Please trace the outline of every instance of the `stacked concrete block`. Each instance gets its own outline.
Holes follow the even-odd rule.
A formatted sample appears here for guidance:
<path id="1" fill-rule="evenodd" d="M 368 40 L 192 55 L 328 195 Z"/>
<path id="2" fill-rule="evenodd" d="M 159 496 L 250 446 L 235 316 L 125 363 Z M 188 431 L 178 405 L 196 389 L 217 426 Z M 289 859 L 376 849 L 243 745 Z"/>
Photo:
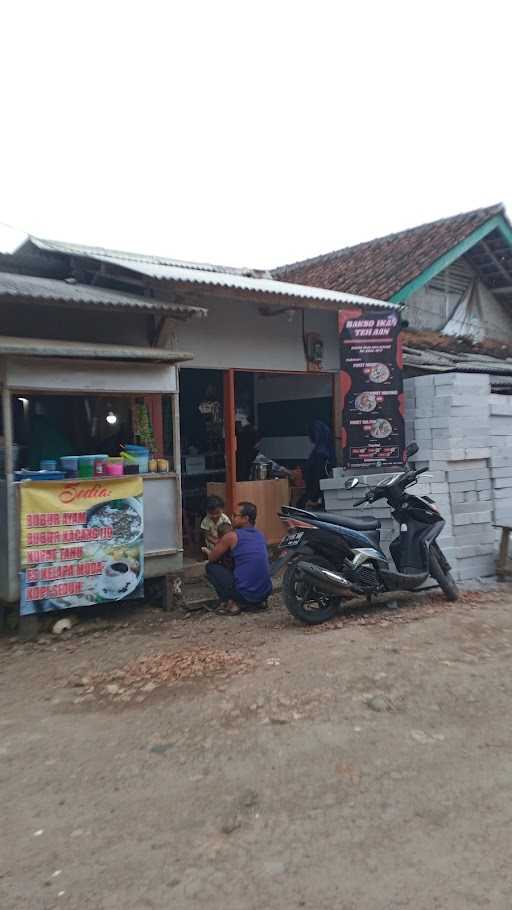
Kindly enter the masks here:
<path id="1" fill-rule="evenodd" d="M 420 450 L 415 459 L 431 464 L 432 469 L 446 470 L 448 463 L 452 461 L 471 460 L 488 458 L 490 454 L 488 441 L 489 425 L 489 376 L 478 374 L 443 374 L 431 375 L 405 381 L 406 405 L 406 437 L 418 443 Z"/>
<path id="2" fill-rule="evenodd" d="M 454 576 L 460 580 L 495 574 L 495 539 L 491 476 L 489 461 L 491 455 L 490 438 L 489 376 L 481 374 L 443 373 L 405 381 L 407 441 L 416 441 L 421 448 L 415 458 L 419 464 L 428 466 L 432 473 L 431 490 L 425 490 L 436 502 L 447 523 L 439 542 L 452 565 Z"/>

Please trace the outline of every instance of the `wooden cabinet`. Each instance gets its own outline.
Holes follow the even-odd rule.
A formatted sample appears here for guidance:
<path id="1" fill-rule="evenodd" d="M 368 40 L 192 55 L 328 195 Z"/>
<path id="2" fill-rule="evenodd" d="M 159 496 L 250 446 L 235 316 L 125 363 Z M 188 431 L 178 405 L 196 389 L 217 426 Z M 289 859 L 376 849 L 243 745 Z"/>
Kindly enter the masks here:
<path id="1" fill-rule="evenodd" d="M 278 517 L 278 513 L 283 505 L 288 505 L 290 501 L 289 479 L 237 482 L 235 486 L 236 494 L 236 502 L 247 501 L 255 504 L 258 512 L 257 521 L 257 526 L 266 536 L 268 543 L 273 544 L 279 542 L 284 535 L 286 529 L 284 524 Z M 225 483 L 208 483 L 207 488 L 208 495 L 216 495 L 222 497 L 225 501 Z"/>

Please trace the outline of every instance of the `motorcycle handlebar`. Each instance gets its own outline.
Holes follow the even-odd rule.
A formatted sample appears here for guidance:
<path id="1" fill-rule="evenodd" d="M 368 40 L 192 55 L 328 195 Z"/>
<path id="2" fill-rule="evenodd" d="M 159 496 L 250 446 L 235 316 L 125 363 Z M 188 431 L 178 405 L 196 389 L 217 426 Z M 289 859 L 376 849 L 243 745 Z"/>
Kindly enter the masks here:
<path id="1" fill-rule="evenodd" d="M 428 466 L 426 466 L 417 470 L 412 470 L 403 474 L 401 484 L 404 488 L 414 481 L 418 475 L 422 474 L 430 470 Z M 362 499 L 358 500 L 353 503 L 354 508 L 358 507 L 368 502 L 373 502 L 376 497 L 376 488 L 369 490 L 367 494 Z"/>

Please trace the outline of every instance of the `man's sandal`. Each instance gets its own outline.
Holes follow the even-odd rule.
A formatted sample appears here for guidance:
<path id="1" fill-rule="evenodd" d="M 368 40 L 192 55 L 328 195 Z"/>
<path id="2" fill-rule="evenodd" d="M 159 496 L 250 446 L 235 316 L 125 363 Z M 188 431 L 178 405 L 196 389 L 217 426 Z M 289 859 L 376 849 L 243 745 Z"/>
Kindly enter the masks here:
<path id="1" fill-rule="evenodd" d="M 218 607 L 216 612 L 220 615 L 236 615 L 241 613 L 241 610 L 237 603 L 230 602 L 232 603 L 222 604 Z"/>

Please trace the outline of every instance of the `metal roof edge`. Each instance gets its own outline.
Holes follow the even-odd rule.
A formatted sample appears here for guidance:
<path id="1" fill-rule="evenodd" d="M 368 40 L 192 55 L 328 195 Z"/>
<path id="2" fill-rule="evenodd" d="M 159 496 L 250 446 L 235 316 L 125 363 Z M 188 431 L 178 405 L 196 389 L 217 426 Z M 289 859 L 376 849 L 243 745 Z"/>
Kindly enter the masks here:
<path id="1" fill-rule="evenodd" d="M 171 267 L 176 266 L 196 270 L 201 270 L 244 275 L 254 270 L 249 269 L 176 259 L 164 256 L 111 249 L 82 244 L 50 240 L 32 235 L 27 235 L 27 239 L 40 249 L 50 252 L 59 252 L 65 254 L 79 256 L 103 261 L 114 258 L 130 261 Z"/>
<path id="2" fill-rule="evenodd" d="M 341 308 L 348 305 L 397 310 L 399 304 L 344 292 L 312 287 L 278 280 L 271 277 L 249 275 L 246 270 L 233 270 L 210 268 L 205 268 L 198 264 L 190 263 L 179 265 L 160 264 L 157 258 L 127 258 L 122 254 L 90 247 L 87 254 L 92 259 L 103 262 L 159 280 L 166 280 L 181 284 L 198 284 L 271 294 L 277 297 L 286 297 L 339 303 Z M 42 249 L 64 252 L 67 245 L 45 241 L 30 237 Z M 73 248 L 71 244 L 67 248 L 69 255 L 85 255 L 77 251 L 79 247 Z"/>
<path id="3" fill-rule="evenodd" d="M 23 356 L 36 357 L 97 359 L 160 362 L 165 362 L 171 364 L 193 360 L 194 355 L 186 352 L 178 352 L 167 348 L 145 347 L 130 345 L 113 345 L 109 344 L 55 340 L 56 339 L 27 338 L 14 336 L 0 336 L 0 355 L 9 356 Z"/>
<path id="4" fill-rule="evenodd" d="M 16 299 L 23 298 L 36 301 L 44 301 L 50 304 L 68 305 L 79 307 L 83 304 L 91 308 L 101 307 L 107 309 L 143 310 L 165 314 L 175 312 L 188 316 L 201 318 L 207 316 L 207 309 L 198 306 L 173 302 L 151 297 L 145 297 L 96 285 L 89 285 L 52 278 L 0 271 L 0 296 L 6 298 L 11 297 Z"/>
<path id="5" fill-rule="evenodd" d="M 225 274 L 201 272 L 196 274 L 192 277 L 185 275 L 176 275 L 173 280 L 177 282 L 212 285 L 243 290 L 253 290 L 257 292 L 280 296 L 339 303 L 341 308 L 347 305 L 389 309 L 393 310 L 400 309 L 401 304 L 349 293 L 302 285 L 265 278 L 254 278 L 247 276 L 240 276 L 240 280 L 227 281 Z"/>

